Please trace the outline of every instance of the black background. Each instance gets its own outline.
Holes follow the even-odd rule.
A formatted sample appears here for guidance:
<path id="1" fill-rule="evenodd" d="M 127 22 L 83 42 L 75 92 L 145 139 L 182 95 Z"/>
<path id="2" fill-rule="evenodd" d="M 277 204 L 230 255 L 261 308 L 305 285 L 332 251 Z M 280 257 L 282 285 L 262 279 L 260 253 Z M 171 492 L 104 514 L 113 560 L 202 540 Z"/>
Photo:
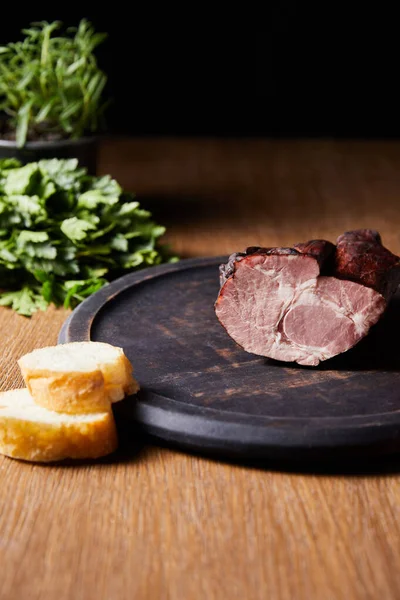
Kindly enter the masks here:
<path id="1" fill-rule="evenodd" d="M 20 37 L 20 29 L 34 20 L 60 19 L 67 25 L 76 25 L 83 16 L 89 18 L 99 30 L 109 32 L 109 39 L 98 52 L 100 64 L 110 77 L 107 92 L 115 100 L 108 112 L 108 127 L 113 133 L 140 135 L 225 135 L 395 137 L 400 134 L 399 57 L 398 18 L 381 4 L 367 10 L 363 3 L 334 4 L 322 3 L 316 4 L 279 2 L 253 10 L 242 4 L 237 10 L 228 5 L 224 11 L 186 4 L 179 10 L 165 4 L 128 5 L 109 3 L 95 10 L 62 7 L 46 10 L 42 4 L 9 15 L 0 21 L 0 44 Z"/>

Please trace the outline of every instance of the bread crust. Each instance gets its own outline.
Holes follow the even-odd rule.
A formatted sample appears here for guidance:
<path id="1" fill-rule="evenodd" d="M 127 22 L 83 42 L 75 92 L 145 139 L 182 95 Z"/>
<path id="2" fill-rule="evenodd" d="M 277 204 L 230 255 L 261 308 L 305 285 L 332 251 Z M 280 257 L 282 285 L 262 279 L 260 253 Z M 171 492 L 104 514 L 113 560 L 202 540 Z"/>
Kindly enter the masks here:
<path id="1" fill-rule="evenodd" d="M 21 416 L 16 409 L 14 415 L 2 409 L 4 404 L 10 407 L 16 395 L 27 394 L 27 389 L 0 393 L 0 453 L 13 458 L 33 462 L 48 462 L 61 461 L 67 459 L 95 459 L 109 454 L 116 450 L 118 443 L 117 433 L 114 418 L 111 410 L 93 415 L 91 420 L 88 416 L 71 420 L 71 416 L 46 411 L 46 419 L 41 418 L 39 413 L 36 421 L 31 415 L 24 415 L 23 406 L 21 410 Z"/>

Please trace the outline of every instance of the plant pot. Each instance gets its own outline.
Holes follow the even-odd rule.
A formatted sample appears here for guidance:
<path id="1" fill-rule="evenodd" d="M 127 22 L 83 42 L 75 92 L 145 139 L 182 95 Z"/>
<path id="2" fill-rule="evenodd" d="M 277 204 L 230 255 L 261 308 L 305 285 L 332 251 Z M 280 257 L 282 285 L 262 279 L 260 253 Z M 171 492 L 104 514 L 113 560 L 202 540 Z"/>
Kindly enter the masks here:
<path id="1" fill-rule="evenodd" d="M 24 164 L 31 162 L 35 162 L 42 159 L 57 158 L 61 158 L 65 159 L 72 158 L 77 158 L 79 162 L 79 166 L 87 168 L 90 175 L 96 175 L 97 167 L 98 137 L 82 137 L 82 138 L 71 140 L 49 141 L 27 142 L 23 148 L 18 148 L 15 141 L 4 140 L 0 139 L 0 158 L 16 158 Z"/>

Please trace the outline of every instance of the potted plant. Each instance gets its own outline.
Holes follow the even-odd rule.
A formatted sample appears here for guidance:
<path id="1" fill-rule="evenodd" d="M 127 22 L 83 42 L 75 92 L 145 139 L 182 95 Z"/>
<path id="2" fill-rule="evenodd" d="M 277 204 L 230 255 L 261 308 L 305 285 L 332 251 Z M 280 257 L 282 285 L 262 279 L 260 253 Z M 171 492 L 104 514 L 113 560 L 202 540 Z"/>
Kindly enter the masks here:
<path id="1" fill-rule="evenodd" d="M 77 28 L 69 28 L 64 33 L 60 30 L 63 24 L 58 21 L 51 23 L 43 22 L 31 24 L 30 28 L 22 30 L 24 40 L 0 47 L 0 158 L 16 158 L 24 164 L 44 158 L 75 158 L 94 175 L 96 170 L 97 140 L 95 134 L 100 128 L 105 107 L 102 96 L 107 79 L 106 75 L 98 66 L 93 50 L 106 39 L 106 34 L 96 32 L 88 20 L 82 19 Z"/>

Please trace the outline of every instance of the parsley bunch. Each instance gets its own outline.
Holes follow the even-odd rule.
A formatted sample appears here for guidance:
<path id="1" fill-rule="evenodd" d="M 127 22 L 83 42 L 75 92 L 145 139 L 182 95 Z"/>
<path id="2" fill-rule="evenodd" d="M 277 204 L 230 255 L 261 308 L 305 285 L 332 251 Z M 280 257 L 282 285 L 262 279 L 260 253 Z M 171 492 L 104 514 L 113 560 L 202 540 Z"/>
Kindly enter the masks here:
<path id="1" fill-rule="evenodd" d="M 77 160 L 44 160 L 22 166 L 14 159 L 0 160 L 0 287 L 3 291 L 0 295 L 0 305 L 11 307 L 20 314 L 29 316 L 39 309 L 43 310 L 51 303 L 68 308 L 73 307 L 114 278 L 128 271 L 175 260 L 158 241 L 166 229 L 153 222 L 149 212 L 142 209 L 132 194 L 124 193 L 118 183 L 109 176 L 95 177 L 87 175 L 86 170 L 78 167 Z"/>

